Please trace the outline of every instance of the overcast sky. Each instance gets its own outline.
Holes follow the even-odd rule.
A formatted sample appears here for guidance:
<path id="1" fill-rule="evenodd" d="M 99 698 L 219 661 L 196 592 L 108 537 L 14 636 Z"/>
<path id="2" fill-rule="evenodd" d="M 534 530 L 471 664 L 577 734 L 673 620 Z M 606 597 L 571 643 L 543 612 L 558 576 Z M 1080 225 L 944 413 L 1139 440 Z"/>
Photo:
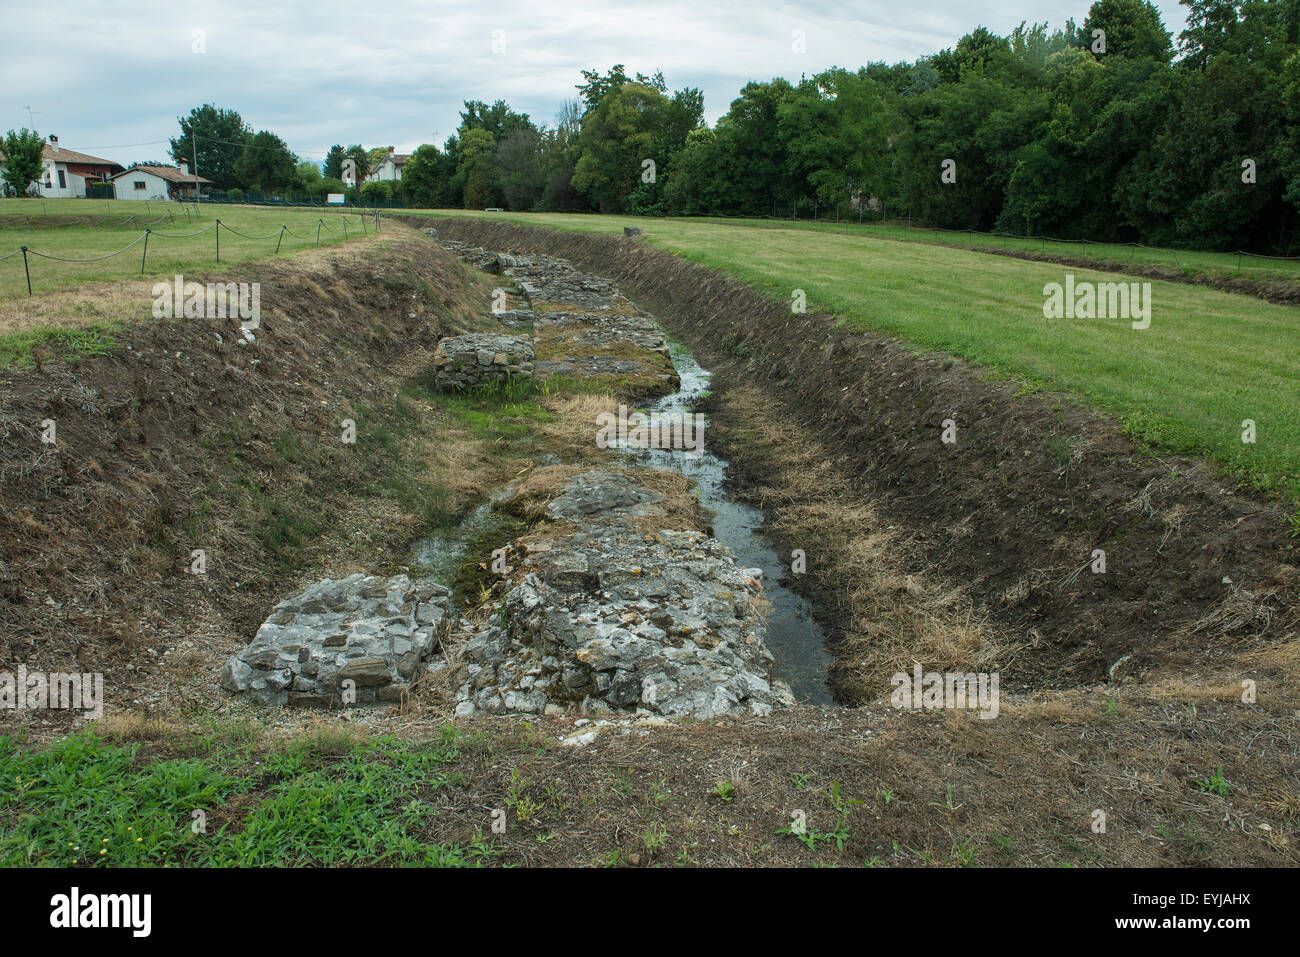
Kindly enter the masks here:
<path id="1" fill-rule="evenodd" d="M 794 80 L 836 65 L 855 69 L 868 61 L 910 61 L 948 46 L 979 24 L 1005 35 L 1022 20 L 1060 26 L 1070 17 L 1081 23 L 1090 1 L 1028 0 L 1015 4 L 990 0 L 853 0 L 792 3 L 638 0 L 599 4 L 585 0 L 514 0 L 372 4 L 331 0 L 176 2 L 174 1 L 28 3 L 7 8 L 0 38 L 0 130 L 29 125 L 27 106 L 38 131 L 60 135 L 60 145 L 123 162 L 167 158 L 166 139 L 178 132 L 177 117 L 204 102 L 238 110 L 252 128 L 276 131 L 303 158 L 319 160 L 332 143 L 394 146 L 403 153 L 426 141 L 441 144 L 455 129 L 463 99 L 504 100 L 546 124 L 581 80 L 580 71 L 625 63 L 628 73 L 663 71 L 670 88 L 701 87 L 709 122 L 722 115 L 744 82 L 782 76 Z M 1177 36 L 1186 19 L 1176 0 L 1156 0 L 1167 27 Z M 792 50 L 795 30 L 804 31 L 806 53 Z"/>

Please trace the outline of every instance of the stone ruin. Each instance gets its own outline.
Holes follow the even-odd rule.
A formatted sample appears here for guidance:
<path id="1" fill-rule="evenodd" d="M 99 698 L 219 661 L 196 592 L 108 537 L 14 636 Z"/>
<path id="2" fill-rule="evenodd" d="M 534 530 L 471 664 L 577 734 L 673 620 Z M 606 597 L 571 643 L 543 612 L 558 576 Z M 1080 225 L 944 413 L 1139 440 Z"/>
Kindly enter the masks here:
<path id="1" fill-rule="evenodd" d="M 431 580 L 411 580 L 405 575 L 388 578 L 355 574 L 343 579 L 317 582 L 279 603 L 259 630 L 251 644 L 224 664 L 221 686 L 267 705 L 332 706 L 399 702 L 408 685 L 422 673 L 448 621 L 450 590 Z"/>
<path id="2" fill-rule="evenodd" d="M 478 387 L 503 382 L 512 377 L 532 378 L 534 368 L 534 352 L 531 340 L 528 336 L 515 336 L 491 333 L 445 337 L 438 342 L 433 358 L 435 387 L 447 391 Z"/>
<path id="3" fill-rule="evenodd" d="M 768 713 L 775 706 L 795 703 L 788 686 L 770 676 L 772 656 L 765 643 L 766 627 L 759 607 L 761 570 L 740 568 L 723 545 L 701 532 L 666 530 L 648 535 L 639 519 L 661 515 L 661 497 L 620 472 L 593 470 L 574 477 L 546 510 L 550 519 L 580 523 L 579 531 L 550 542 L 531 544 L 518 581 L 504 597 L 504 623 L 493 623 L 473 635 L 465 647 L 457 717 L 479 714 L 636 711 L 673 717 Z"/>

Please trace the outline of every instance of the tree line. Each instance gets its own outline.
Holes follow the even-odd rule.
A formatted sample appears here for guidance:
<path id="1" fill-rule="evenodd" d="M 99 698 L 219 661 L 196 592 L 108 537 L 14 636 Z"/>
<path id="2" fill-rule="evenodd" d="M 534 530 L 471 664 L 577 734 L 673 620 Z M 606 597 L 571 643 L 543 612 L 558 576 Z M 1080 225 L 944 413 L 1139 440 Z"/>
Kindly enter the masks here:
<path id="1" fill-rule="evenodd" d="M 271 131 L 252 132 L 237 112 L 206 104 L 182 118 L 170 151 L 236 199 L 242 190 L 309 198 L 344 192 L 343 165 L 351 160 L 365 201 L 397 200 L 411 207 L 620 212 L 639 214 L 909 219 L 923 225 L 1071 239 L 1294 254 L 1300 247 L 1300 0 L 1181 0 L 1189 22 L 1176 41 L 1148 0 L 1096 0 L 1080 25 L 1021 24 L 1005 37 L 980 26 L 940 52 L 909 62 L 829 69 L 814 76 L 747 83 L 716 124 L 705 124 L 703 95 L 695 87 L 669 91 L 663 73 L 629 75 L 621 64 L 604 73 L 588 70 L 551 125 L 540 125 L 505 102 L 465 101 L 458 130 L 441 145 L 423 144 L 409 156 L 398 182 L 363 182 L 392 148 L 333 145 L 323 164 L 302 161 Z"/>
<path id="2" fill-rule="evenodd" d="M 747 84 L 715 125 L 705 125 L 700 90 L 668 91 L 662 74 L 628 76 L 620 65 L 603 75 L 584 70 L 578 99 L 565 104 L 552 127 L 539 126 L 504 103 L 466 102 L 458 131 L 441 147 L 421 145 L 406 164 L 399 197 L 412 206 L 742 216 L 904 216 L 926 225 L 1055 237 L 1285 253 L 1300 249 L 1300 0 L 1182 0 L 1189 22 L 1176 41 L 1146 0 L 1096 0 L 1080 25 L 1022 24 L 1005 37 L 979 27 L 939 53 L 910 62 L 833 69 L 793 82 L 781 78 Z"/>

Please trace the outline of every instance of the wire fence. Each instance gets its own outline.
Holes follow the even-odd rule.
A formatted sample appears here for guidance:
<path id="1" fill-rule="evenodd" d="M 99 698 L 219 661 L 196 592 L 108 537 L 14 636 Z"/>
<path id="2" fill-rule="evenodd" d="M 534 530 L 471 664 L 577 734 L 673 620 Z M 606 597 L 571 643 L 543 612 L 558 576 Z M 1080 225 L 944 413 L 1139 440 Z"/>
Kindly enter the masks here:
<path id="1" fill-rule="evenodd" d="M 142 233 L 125 246 L 104 255 L 87 258 L 62 257 L 40 251 L 24 245 L 5 255 L 0 255 L 0 263 L 21 254 L 23 263 L 28 294 L 33 296 L 32 273 L 32 258 L 67 264 L 86 264 L 100 262 L 117 257 L 141 245 L 140 275 L 145 273 L 150 239 L 189 239 L 211 231 L 214 235 L 214 261 L 220 263 L 222 230 L 246 240 L 257 241 L 276 239 L 274 254 L 279 253 L 285 234 L 297 239 L 311 239 L 312 233 L 299 234 L 289 229 L 288 224 L 281 224 L 279 228 L 263 236 L 253 236 L 236 229 L 216 218 L 212 223 L 192 232 L 178 234 L 156 231 L 149 224 Z M 359 223 L 361 236 L 368 234 L 365 213 L 338 213 L 336 225 L 327 224 L 322 216 L 316 224 L 314 245 L 319 246 L 322 230 L 332 233 L 342 231 L 344 240 L 349 239 L 348 220 L 354 216 Z M 374 231 L 380 229 L 380 213 L 376 210 L 370 215 Z M 156 225 L 168 218 L 162 217 Z"/>

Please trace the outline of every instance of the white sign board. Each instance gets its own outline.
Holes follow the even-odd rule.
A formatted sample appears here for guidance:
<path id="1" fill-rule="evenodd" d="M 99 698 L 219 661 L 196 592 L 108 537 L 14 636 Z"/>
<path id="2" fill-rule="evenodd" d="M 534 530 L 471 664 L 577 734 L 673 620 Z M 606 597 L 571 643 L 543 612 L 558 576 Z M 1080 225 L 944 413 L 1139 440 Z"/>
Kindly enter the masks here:
<path id="1" fill-rule="evenodd" d="M 345 195 L 338 193 L 329 193 L 327 196 L 327 203 L 332 204 L 345 204 Z"/>

